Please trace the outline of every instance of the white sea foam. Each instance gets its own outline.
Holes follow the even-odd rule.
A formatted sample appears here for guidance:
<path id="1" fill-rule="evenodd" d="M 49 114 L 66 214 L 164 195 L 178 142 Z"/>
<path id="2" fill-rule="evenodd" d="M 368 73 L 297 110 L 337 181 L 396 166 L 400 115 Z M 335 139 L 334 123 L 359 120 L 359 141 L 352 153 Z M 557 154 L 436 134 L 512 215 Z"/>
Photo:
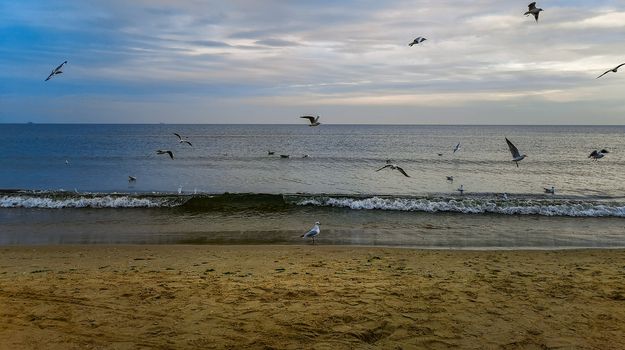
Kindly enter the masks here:
<path id="1" fill-rule="evenodd" d="M 131 196 L 112 196 L 108 195 L 100 196 L 84 196 L 66 197 L 44 196 L 15 195 L 0 196 L 0 208 L 48 208 L 52 209 L 65 208 L 147 208 L 158 207 L 166 205 L 166 201 L 160 198 L 133 197 Z"/>
<path id="2" fill-rule="evenodd" d="M 434 212 L 454 212 L 470 214 L 479 214 L 488 213 L 512 215 L 570 216 L 575 217 L 625 217 L 625 204 L 619 203 L 583 202 L 567 201 L 547 201 L 527 200 L 501 201 L 482 199 L 464 199 L 460 200 L 452 199 L 402 198 L 384 198 L 380 197 L 360 198 L 338 197 L 325 197 L 304 199 L 298 202 L 297 205 L 305 205 L 339 207 L 361 210 L 378 210 Z"/>

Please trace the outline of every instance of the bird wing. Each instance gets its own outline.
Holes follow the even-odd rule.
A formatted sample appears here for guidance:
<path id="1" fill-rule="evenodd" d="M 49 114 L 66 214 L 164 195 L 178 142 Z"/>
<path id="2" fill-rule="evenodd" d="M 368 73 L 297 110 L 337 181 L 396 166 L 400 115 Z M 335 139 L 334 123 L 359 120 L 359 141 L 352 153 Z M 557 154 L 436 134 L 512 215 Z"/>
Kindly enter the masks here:
<path id="1" fill-rule="evenodd" d="M 614 70 L 617 70 L 621 67 L 625 65 L 625 63 L 623 63 L 614 68 Z"/>
<path id="2" fill-rule="evenodd" d="M 63 65 L 67 63 L 67 61 L 65 61 L 53 70 L 55 71 L 53 72 L 59 71 L 63 66 Z"/>
<path id="3" fill-rule="evenodd" d="M 530 11 L 536 8 L 536 2 L 533 2 L 529 4 L 528 7 Z"/>
<path id="4" fill-rule="evenodd" d="M 383 167 L 377 170 L 376 171 L 376 172 L 382 170 L 386 168 L 391 167 L 391 164 L 388 164 Z"/>
<path id="5" fill-rule="evenodd" d="M 181 135 L 178 134 L 178 133 L 172 133 L 179 138 L 181 141 L 182 139 Z"/>
<path id="6" fill-rule="evenodd" d="M 315 116 L 317 117 L 313 120 L 316 122 L 318 122 L 320 117 L 319 116 Z"/>
<path id="7" fill-rule="evenodd" d="M 54 71 L 52 71 L 49 76 L 44 80 L 47 81 L 51 79 L 52 76 L 53 78 L 54 73 L 55 75 Z"/>
<path id="8" fill-rule="evenodd" d="M 188 141 L 184 140 L 186 141 L 183 141 L 183 142 L 188 144 L 189 145 L 193 147 L 192 143 Z"/>
<path id="9" fill-rule="evenodd" d="M 520 157 L 520 154 L 516 146 L 511 143 L 506 137 L 505 139 L 506 141 L 510 151 L 514 159 L 515 158 Z"/>
<path id="10" fill-rule="evenodd" d="M 453 152 L 454 154 L 458 149 L 459 151 L 460 145 L 460 143 L 459 143 L 454 147 Z"/>
<path id="11" fill-rule="evenodd" d="M 411 177 L 400 167 L 396 167 L 398 171 L 399 170 L 404 176 L 409 177 Z"/>
<path id="12" fill-rule="evenodd" d="M 599 151 L 595 150 L 588 156 L 588 158 L 592 158 L 597 156 L 598 152 Z"/>
<path id="13" fill-rule="evenodd" d="M 301 116 L 300 118 L 308 119 L 309 120 L 311 124 L 315 122 L 315 118 L 312 116 Z"/>
<path id="14" fill-rule="evenodd" d="M 533 13 L 534 16 L 536 21 L 538 21 L 539 17 L 539 13 L 541 12 L 537 12 Z"/>
<path id="15" fill-rule="evenodd" d="M 605 149 L 603 149 L 599 152 L 602 153 L 608 153 L 610 152 Z"/>
<path id="16" fill-rule="evenodd" d="M 164 153 L 168 153 L 171 159 L 174 159 L 174 156 L 172 151 L 167 151 Z"/>
<path id="17" fill-rule="evenodd" d="M 612 70 L 608 70 L 606 71 L 602 74 L 595 79 L 598 79 L 610 72 Z"/>

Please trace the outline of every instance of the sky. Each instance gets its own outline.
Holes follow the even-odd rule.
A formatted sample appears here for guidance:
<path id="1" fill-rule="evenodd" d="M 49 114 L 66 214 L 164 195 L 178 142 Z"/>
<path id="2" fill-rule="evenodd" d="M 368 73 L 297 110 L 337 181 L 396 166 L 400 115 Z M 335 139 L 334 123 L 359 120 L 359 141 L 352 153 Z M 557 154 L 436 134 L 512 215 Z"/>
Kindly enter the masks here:
<path id="1" fill-rule="evenodd" d="M 625 62 L 625 1 L 539 1 L 537 6 L 544 9 L 538 22 L 523 15 L 529 2 L 501 0 L 345 1 L 292 1 L 106 0 L 22 0 L 0 2 L 0 123 L 42 122 L 64 123 L 299 123 L 301 114 L 319 115 L 324 123 L 419 124 L 625 124 L 625 70 L 594 79 L 604 71 Z M 44 82 L 51 70 L 66 59 L 64 73 Z M 419 35 L 429 40 L 409 48 L 408 44 Z"/>

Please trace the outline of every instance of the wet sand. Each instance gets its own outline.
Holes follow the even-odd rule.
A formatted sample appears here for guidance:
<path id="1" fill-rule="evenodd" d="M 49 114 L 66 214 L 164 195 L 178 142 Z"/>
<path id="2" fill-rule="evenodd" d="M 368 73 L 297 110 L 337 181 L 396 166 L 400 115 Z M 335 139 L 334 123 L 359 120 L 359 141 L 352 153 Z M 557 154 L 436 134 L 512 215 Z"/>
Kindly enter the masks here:
<path id="1" fill-rule="evenodd" d="M 232 348 L 341 349 L 364 348 L 402 349 L 556 349 L 623 349 L 625 342 L 625 250 L 525 251 L 462 251 L 323 246 L 91 246 L 0 247 L 0 349 L 53 349 Z"/>

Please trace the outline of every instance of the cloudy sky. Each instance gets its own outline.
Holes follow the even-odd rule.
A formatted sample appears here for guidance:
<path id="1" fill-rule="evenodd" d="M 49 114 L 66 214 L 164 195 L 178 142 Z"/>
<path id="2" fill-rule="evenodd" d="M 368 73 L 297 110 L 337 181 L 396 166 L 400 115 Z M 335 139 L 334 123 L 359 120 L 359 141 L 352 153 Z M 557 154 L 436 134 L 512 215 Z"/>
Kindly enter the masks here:
<path id="1" fill-rule="evenodd" d="M 59 122 L 298 123 L 300 114 L 320 114 L 326 123 L 549 124 L 625 124 L 625 71 L 595 79 L 600 73 L 625 61 L 625 0 L 585 1 L 539 1 L 538 6 L 544 9 L 538 23 L 522 14 L 527 10 L 527 1 L 493 0 L 355 1 L 240 0 L 218 1 L 113 0 L 99 1 L 65 0 L 0 1 L 0 122 Z M 49 71 L 64 60 L 69 61 L 64 74 L 44 83 Z M 429 38 L 421 46 L 408 47 L 408 43 L 418 36 Z"/>

